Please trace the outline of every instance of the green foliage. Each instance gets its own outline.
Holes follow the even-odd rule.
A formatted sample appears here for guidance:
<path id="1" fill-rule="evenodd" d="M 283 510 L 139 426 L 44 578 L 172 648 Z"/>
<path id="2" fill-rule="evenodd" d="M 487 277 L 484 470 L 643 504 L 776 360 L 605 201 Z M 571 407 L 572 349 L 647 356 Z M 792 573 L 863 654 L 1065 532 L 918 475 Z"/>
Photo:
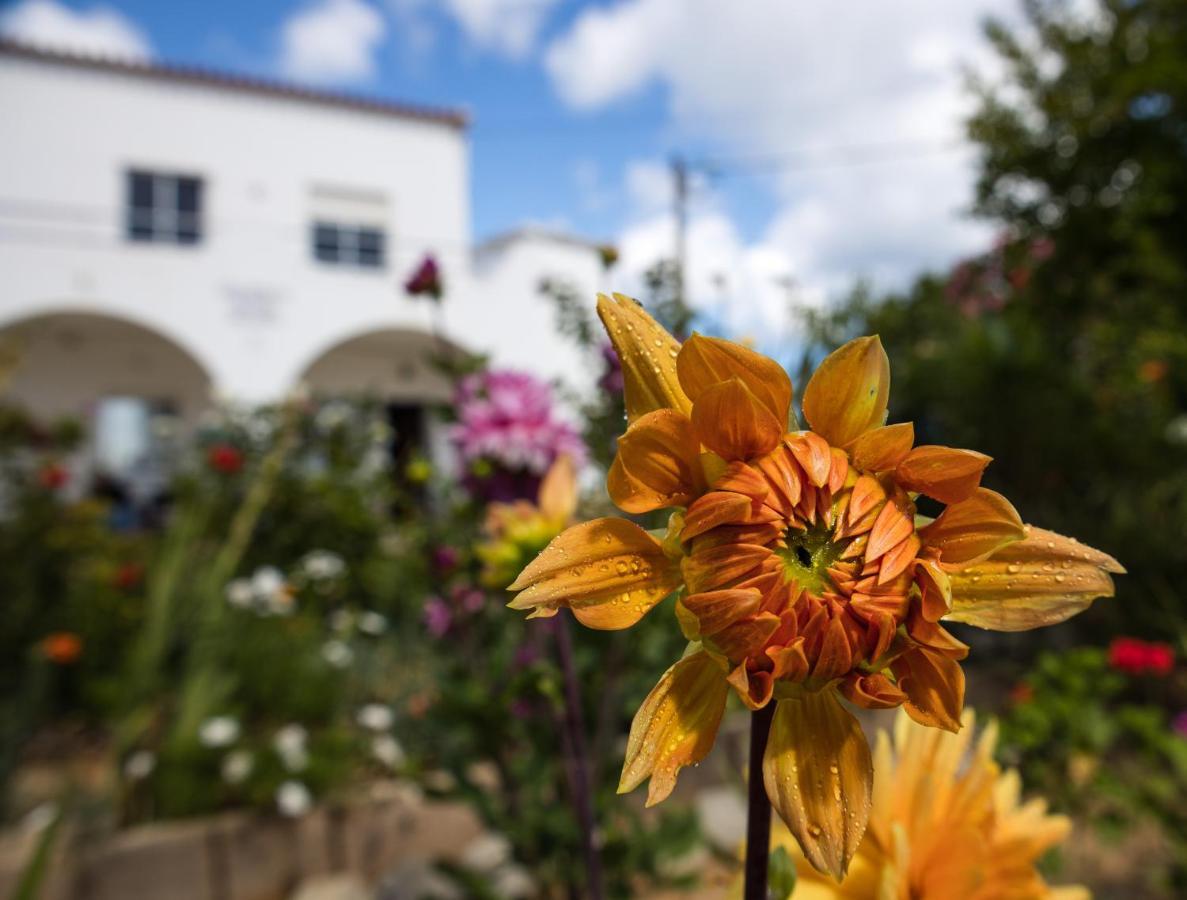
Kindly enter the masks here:
<path id="1" fill-rule="evenodd" d="M 1156 823 L 1174 851 L 1162 870 L 1147 873 L 1151 884 L 1173 893 L 1187 887 L 1187 815 L 1181 800 L 1187 793 L 1187 736 L 1172 729 L 1167 710 L 1187 706 L 1187 685 L 1181 672 L 1169 679 L 1128 676 L 1111 668 L 1105 651 L 1086 646 L 1062 654 L 1044 653 L 1015 694 L 1017 698 L 1001 719 L 1001 758 L 1022 768 L 1028 788 L 1046 797 L 1056 809 L 1079 815 L 1105 833 L 1123 833 L 1142 821 Z"/>
<path id="2" fill-rule="evenodd" d="M 1187 11 L 1174 0 L 1109 1 L 1090 20 L 1057 1 L 1028 3 L 1028 25 L 1014 33 L 999 23 L 989 27 L 989 36 L 1007 72 L 1003 82 L 973 82 L 980 104 L 968 127 L 982 154 L 976 210 L 1003 226 L 999 245 L 944 277 L 924 276 L 906 291 L 878 298 L 861 288 L 836 309 L 808 315 L 811 357 L 858 333 L 879 333 L 892 361 L 892 415 L 899 421 L 914 421 L 919 441 L 971 447 L 994 456 L 985 481 L 1011 498 L 1026 519 L 1080 538 L 1119 557 L 1130 573 L 1119 581 L 1117 603 L 1100 603 L 1073 626 L 1104 632 L 1123 627 L 1154 636 L 1187 612 L 1187 560 L 1179 537 L 1187 530 L 1187 258 L 1187 167 L 1182 166 L 1187 119 Z"/>
<path id="3" fill-rule="evenodd" d="M 793 896 L 797 877 L 797 872 L 795 863 L 785 846 L 781 845 L 772 850 L 769 862 L 768 883 L 769 895 L 778 900 L 787 900 Z"/>

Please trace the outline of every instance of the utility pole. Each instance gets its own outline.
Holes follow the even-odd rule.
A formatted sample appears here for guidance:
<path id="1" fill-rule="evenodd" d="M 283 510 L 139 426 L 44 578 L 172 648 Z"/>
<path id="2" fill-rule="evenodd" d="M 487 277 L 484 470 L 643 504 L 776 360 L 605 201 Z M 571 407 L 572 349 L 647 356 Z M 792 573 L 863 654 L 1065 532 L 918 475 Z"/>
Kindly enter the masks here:
<path id="1" fill-rule="evenodd" d="M 670 169 L 673 179 L 673 195 L 675 226 L 675 251 L 677 296 L 682 305 L 687 302 L 685 292 L 688 219 L 689 169 L 687 161 L 680 154 L 674 154 L 670 161 Z"/>

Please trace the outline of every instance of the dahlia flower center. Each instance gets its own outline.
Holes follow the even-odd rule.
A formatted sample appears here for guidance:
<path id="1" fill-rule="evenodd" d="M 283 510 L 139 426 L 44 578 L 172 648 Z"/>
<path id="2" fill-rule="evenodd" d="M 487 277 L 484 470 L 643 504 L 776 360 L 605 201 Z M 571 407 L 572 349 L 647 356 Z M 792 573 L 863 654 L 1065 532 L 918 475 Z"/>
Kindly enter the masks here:
<path id="1" fill-rule="evenodd" d="M 840 558 L 842 547 L 834 541 L 833 528 L 822 523 L 806 528 L 788 527 L 782 542 L 785 546 L 775 552 L 782 562 L 785 583 L 794 583 L 814 594 L 819 595 L 826 591 L 836 590 L 828 571 Z"/>

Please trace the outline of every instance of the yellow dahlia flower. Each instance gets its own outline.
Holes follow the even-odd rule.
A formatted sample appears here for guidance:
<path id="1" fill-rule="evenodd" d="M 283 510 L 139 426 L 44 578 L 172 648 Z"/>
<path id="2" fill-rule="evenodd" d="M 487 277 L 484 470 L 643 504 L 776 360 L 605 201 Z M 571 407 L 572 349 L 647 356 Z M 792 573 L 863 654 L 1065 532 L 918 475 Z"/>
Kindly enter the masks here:
<path id="1" fill-rule="evenodd" d="M 731 687 L 751 710 L 777 703 L 763 764 L 766 792 L 814 866 L 841 878 L 865 831 L 873 786 L 868 741 L 839 697 L 866 708 L 904 707 L 921 724 L 958 730 L 965 684 L 959 662 L 969 650 L 942 627 L 942 619 L 1000 630 L 1023 630 L 1064 620 L 1114 590 L 1109 573 L 1123 571 L 1112 557 L 1054 533 L 1026 526 L 1006 498 L 979 485 L 989 458 L 973 451 L 914 445 L 911 424 L 885 425 L 890 365 L 877 336 L 855 339 L 826 358 L 806 385 L 802 405 L 808 430 L 791 430 L 792 382 L 776 362 L 733 342 L 695 335 L 682 346 L 631 299 L 599 297 L 598 311 L 623 364 L 628 425 L 608 477 L 609 496 L 627 514 L 675 508 L 662 539 L 621 518 L 603 518 L 575 525 L 561 534 L 520 574 L 510 606 L 545 617 L 566 606 L 587 627 L 618 630 L 634 624 L 662 599 L 678 589 L 677 618 L 691 645 L 645 700 L 632 725 L 619 791 L 628 791 L 650 777 L 649 805 L 671 793 L 680 767 L 702 760 L 712 746 Z M 915 516 L 914 499 L 921 493 L 947 505 L 934 522 Z"/>
<path id="2" fill-rule="evenodd" d="M 525 561 L 538 552 L 570 523 L 576 510 L 579 494 L 575 468 L 571 456 L 560 455 L 541 480 L 535 505 L 525 499 L 509 503 L 497 502 L 489 505 L 483 528 L 485 538 L 475 549 L 476 554 L 483 564 L 482 581 L 489 588 L 504 588 L 513 580 Z"/>
<path id="3" fill-rule="evenodd" d="M 983 730 L 970 752 L 974 716 L 970 709 L 962 716 L 963 732 L 952 734 L 921 726 L 900 711 L 895 723 L 893 746 L 885 731 L 879 731 L 874 759 L 875 769 L 873 797 L 869 825 L 845 878 L 840 884 L 812 869 L 787 830 L 776 824 L 771 847 L 783 845 L 796 861 L 799 878 L 794 900 L 1065 900 L 1082 900 L 1090 895 L 1081 887 L 1049 887 L 1036 869 L 1038 858 L 1067 837 L 1071 826 L 1067 817 L 1048 814 L 1044 799 L 1021 802 L 1019 774 L 1013 770 L 1003 772 L 993 759 L 997 733 L 993 723 Z"/>

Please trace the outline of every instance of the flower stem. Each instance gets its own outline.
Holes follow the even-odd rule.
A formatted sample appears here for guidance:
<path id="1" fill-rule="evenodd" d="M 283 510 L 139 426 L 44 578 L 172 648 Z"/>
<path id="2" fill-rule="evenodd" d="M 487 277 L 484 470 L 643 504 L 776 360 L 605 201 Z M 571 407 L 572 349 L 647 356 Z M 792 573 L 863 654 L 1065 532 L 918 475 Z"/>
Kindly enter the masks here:
<path id="1" fill-rule="evenodd" d="M 588 755 L 582 723 L 580 694 L 567 611 L 561 611 L 553 620 L 559 661 L 564 683 L 566 742 L 570 751 L 570 778 L 574 802 L 580 826 L 587 873 L 587 897 L 591 900 L 603 900 L 604 894 L 600 854 L 595 839 L 595 827 Z"/>
<path id="2" fill-rule="evenodd" d="M 763 776 L 763 760 L 776 704 L 773 699 L 764 707 L 751 713 L 749 756 L 748 807 L 743 900 L 767 900 L 769 851 L 771 820 L 771 804 L 765 788 Z"/>

